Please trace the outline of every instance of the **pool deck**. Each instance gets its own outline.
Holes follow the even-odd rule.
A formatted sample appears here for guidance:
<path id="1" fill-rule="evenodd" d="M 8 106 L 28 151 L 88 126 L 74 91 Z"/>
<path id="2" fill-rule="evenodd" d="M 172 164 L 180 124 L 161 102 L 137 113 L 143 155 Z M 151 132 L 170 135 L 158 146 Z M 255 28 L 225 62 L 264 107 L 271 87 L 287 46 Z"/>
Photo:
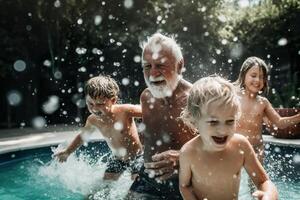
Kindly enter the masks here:
<path id="1" fill-rule="evenodd" d="M 74 126 L 62 126 L 58 127 L 50 127 L 46 129 L 40 130 L 33 129 L 29 128 L 19 129 L 10 129 L 0 130 L 0 154 L 3 154 L 9 152 L 35 148 L 61 144 L 62 143 L 69 142 L 79 133 L 75 131 L 79 129 Z M 279 139 L 269 135 L 262 135 L 265 142 L 282 145 L 283 146 L 289 146 L 300 147 L 300 139 Z M 97 141 L 101 140 L 101 136 L 96 134 L 92 134 L 90 138 L 91 141 Z"/>

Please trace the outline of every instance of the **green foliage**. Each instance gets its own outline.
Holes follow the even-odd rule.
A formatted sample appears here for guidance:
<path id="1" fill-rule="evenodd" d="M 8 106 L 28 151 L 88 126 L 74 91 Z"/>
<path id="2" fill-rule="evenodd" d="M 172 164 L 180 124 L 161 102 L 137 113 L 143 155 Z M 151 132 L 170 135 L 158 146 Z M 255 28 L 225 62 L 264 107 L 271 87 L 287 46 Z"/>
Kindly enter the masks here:
<path id="1" fill-rule="evenodd" d="M 273 66 L 272 68 L 270 82 L 271 87 L 277 91 L 277 98 L 270 94 L 270 99 L 275 106 L 280 106 L 291 107 L 299 105 L 299 98 L 298 101 L 300 83 L 298 79 L 294 78 L 295 74 L 299 75 L 300 57 L 299 53 L 300 45 L 300 25 L 299 21 L 300 15 L 300 1 L 296 0 L 261 0 L 247 7 L 241 8 L 234 3 L 230 4 L 224 4 L 225 8 L 219 11 L 226 16 L 228 20 L 223 28 L 219 30 L 220 37 L 226 38 L 229 41 L 233 41 L 235 37 L 237 42 L 229 42 L 227 52 L 229 57 L 233 57 L 235 66 L 234 70 L 237 73 L 244 59 L 249 56 L 257 56 L 262 58 Z M 230 52 L 238 45 L 240 46 L 241 54 L 235 58 Z M 297 97 L 292 99 L 290 97 Z"/>

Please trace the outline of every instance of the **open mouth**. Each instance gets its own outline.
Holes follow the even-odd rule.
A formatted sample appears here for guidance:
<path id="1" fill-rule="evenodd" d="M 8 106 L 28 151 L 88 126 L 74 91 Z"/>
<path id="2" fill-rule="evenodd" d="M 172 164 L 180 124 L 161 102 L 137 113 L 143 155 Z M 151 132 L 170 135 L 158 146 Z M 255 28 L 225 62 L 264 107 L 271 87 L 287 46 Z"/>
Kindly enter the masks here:
<path id="1" fill-rule="evenodd" d="M 212 138 L 214 141 L 216 143 L 221 145 L 226 143 L 228 136 L 212 136 Z"/>
<path id="2" fill-rule="evenodd" d="M 156 85 L 156 86 L 159 85 L 165 84 L 165 80 L 162 80 L 158 81 L 151 81 L 151 84 Z"/>
<path id="3" fill-rule="evenodd" d="M 101 116 L 102 114 L 102 112 L 94 112 L 93 114 L 97 116 Z"/>

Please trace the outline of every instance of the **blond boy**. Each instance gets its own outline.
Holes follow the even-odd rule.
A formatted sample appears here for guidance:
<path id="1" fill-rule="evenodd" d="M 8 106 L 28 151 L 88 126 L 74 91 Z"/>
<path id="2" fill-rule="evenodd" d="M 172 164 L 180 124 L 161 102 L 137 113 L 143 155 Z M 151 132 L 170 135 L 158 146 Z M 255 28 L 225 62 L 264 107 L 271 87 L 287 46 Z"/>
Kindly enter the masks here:
<path id="1" fill-rule="evenodd" d="M 182 114 L 183 120 L 198 131 L 199 135 L 188 142 L 182 147 L 180 154 L 180 170 L 179 177 L 181 194 L 184 199 L 193 200 L 198 199 L 221 200 L 229 200 L 238 199 L 241 170 L 244 167 L 258 189 L 253 195 L 259 199 L 267 200 L 273 200 L 278 199 L 277 189 L 269 179 L 265 171 L 257 158 L 253 149 L 250 143 L 244 136 L 234 133 L 236 120 L 237 120 L 239 111 L 239 100 L 233 85 L 224 79 L 219 77 L 207 77 L 199 80 L 192 87 L 188 100 L 188 104 Z"/>
<path id="2" fill-rule="evenodd" d="M 117 104 L 117 100 L 119 92 L 119 88 L 115 80 L 107 76 L 98 76 L 88 80 L 85 87 L 86 103 L 90 114 L 87 119 L 84 127 L 81 131 L 66 149 L 55 154 L 60 162 L 66 161 L 69 155 L 77 149 L 83 142 L 83 138 L 84 134 L 91 132 L 94 127 L 97 128 L 104 138 L 112 152 L 112 157 L 108 160 L 107 167 L 104 179 L 117 179 L 122 172 L 129 167 L 131 167 L 132 162 L 138 155 L 142 153 L 142 146 L 138 134 L 134 119 L 134 117 L 141 117 L 141 109 L 140 105 L 122 104 Z"/>

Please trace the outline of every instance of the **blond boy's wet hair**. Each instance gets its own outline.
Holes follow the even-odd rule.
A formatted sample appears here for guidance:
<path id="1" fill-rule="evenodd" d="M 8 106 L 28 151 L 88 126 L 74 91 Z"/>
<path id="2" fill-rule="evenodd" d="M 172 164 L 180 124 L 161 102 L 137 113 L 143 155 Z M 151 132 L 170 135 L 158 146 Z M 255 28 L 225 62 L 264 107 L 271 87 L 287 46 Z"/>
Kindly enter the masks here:
<path id="1" fill-rule="evenodd" d="M 218 76 L 214 75 L 214 76 L 205 77 L 200 79 L 194 83 L 192 88 L 190 91 L 187 102 L 187 105 L 181 114 L 181 118 L 189 125 L 193 125 L 196 119 L 200 119 L 204 112 L 207 112 L 207 107 L 213 102 L 217 102 L 225 108 L 231 109 L 232 107 L 236 112 L 236 117 L 239 118 L 240 104 L 239 98 L 237 92 L 237 88 L 231 83 L 227 80 Z"/>
<path id="2" fill-rule="evenodd" d="M 111 99 L 111 98 L 118 97 L 119 93 L 119 87 L 116 82 L 115 80 L 108 76 L 100 75 L 99 76 L 89 79 L 86 84 L 84 89 L 85 93 L 85 95 L 89 95 L 91 98 L 95 99 L 99 97 Z"/>

